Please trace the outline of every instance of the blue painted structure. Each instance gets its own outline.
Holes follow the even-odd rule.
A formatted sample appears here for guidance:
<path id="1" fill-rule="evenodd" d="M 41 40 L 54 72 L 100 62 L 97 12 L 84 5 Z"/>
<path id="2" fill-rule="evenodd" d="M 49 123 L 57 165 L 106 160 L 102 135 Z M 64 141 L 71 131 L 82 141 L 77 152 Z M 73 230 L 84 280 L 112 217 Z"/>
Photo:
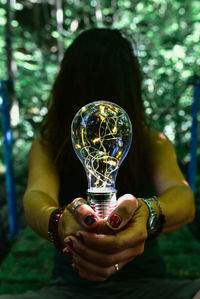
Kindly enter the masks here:
<path id="1" fill-rule="evenodd" d="M 8 92 L 8 87 L 9 81 L 1 81 L 0 84 L 0 94 L 2 101 L 1 105 L 2 115 L 2 122 L 4 141 L 4 159 L 6 167 L 6 181 L 7 201 L 8 205 L 9 223 L 9 233 L 8 238 L 10 239 L 15 238 L 18 234 L 17 208 L 16 203 L 16 197 L 15 186 L 13 166 L 12 159 L 12 133 L 10 127 L 9 101 Z"/>
<path id="2" fill-rule="evenodd" d="M 193 80 L 192 84 L 194 85 L 193 99 L 192 114 L 192 125 L 191 134 L 190 153 L 190 157 L 189 170 L 188 179 L 190 186 L 194 193 L 195 193 L 195 177 L 196 173 L 197 157 L 197 150 L 198 130 L 198 113 L 200 106 L 200 78 L 198 77 L 194 77 Z"/>

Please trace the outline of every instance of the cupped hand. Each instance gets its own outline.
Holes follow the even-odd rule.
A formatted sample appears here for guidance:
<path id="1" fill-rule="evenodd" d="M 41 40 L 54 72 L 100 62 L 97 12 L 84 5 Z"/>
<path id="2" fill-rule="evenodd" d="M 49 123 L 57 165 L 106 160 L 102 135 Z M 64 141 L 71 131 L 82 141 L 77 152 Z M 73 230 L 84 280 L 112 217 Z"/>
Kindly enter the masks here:
<path id="1" fill-rule="evenodd" d="M 64 244 L 64 238 L 70 235 L 72 236 L 76 234 L 78 231 L 83 230 L 94 232 L 100 232 L 105 231 L 106 224 L 106 220 L 104 219 L 100 219 L 96 214 L 92 208 L 88 205 L 86 200 L 83 198 L 79 197 L 79 198 L 74 199 L 71 203 L 67 205 L 59 222 L 59 233 L 61 242 Z M 73 211 L 74 204 L 78 203 L 76 202 L 81 202 L 82 204 L 77 206 L 77 208 Z"/>
<path id="2" fill-rule="evenodd" d="M 99 217 L 98 219 L 98 217 L 87 203 L 85 199 L 83 198 L 75 198 L 71 203 L 67 205 L 64 211 L 59 224 L 61 233 L 61 237 L 64 236 L 63 241 L 65 237 L 69 235 L 75 235 L 77 231 L 87 229 L 85 230 L 89 230 L 93 231 L 98 224 Z M 82 204 L 78 206 L 74 212 L 73 212 L 72 208 L 73 206 L 77 201 L 81 201 L 83 203 Z"/>
<path id="3" fill-rule="evenodd" d="M 68 236 L 74 236 L 78 231 L 83 230 L 94 232 L 98 232 L 102 231 L 101 227 L 105 227 L 106 221 L 107 220 L 99 219 L 99 218 L 95 213 L 93 209 L 88 205 L 87 206 L 87 201 L 83 198 L 80 197 L 75 199 L 72 202 L 67 205 L 65 209 L 59 222 L 58 231 L 59 237 L 61 244 L 62 248 L 63 248 L 67 245 L 64 243 L 64 239 Z M 83 203 L 80 205 L 74 210 L 73 209 L 74 205 L 78 202 L 79 202 Z M 71 257 L 70 253 L 66 251 L 65 250 L 65 254 L 67 257 Z"/>
<path id="4" fill-rule="evenodd" d="M 70 255 L 73 261 L 73 266 L 82 278 L 95 281 L 101 281 L 105 280 L 112 275 L 116 273 L 115 264 L 118 264 L 120 269 L 137 256 L 143 253 L 145 242 L 147 235 L 146 223 L 149 216 L 148 208 L 142 201 L 139 207 L 138 201 L 133 196 L 127 195 L 121 199 L 117 208 L 111 214 L 107 221 L 110 222 L 112 215 L 117 215 L 120 219 L 120 224 L 112 230 L 105 222 L 102 229 L 113 232 L 111 234 L 102 234 L 81 230 L 74 235 L 76 236 L 69 236 L 65 239 L 66 247 L 64 248 L 64 252 Z"/>

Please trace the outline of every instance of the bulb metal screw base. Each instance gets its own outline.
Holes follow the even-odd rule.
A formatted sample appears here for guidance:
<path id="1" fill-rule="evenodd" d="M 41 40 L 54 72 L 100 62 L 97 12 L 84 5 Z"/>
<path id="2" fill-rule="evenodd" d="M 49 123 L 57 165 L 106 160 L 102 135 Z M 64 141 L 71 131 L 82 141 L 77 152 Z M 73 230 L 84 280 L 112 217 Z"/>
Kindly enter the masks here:
<path id="1" fill-rule="evenodd" d="M 90 205 L 95 212 L 99 217 L 103 219 L 107 217 L 117 205 L 116 193 L 115 191 L 113 192 L 102 193 L 94 192 L 87 191 L 87 199 L 88 205 Z"/>

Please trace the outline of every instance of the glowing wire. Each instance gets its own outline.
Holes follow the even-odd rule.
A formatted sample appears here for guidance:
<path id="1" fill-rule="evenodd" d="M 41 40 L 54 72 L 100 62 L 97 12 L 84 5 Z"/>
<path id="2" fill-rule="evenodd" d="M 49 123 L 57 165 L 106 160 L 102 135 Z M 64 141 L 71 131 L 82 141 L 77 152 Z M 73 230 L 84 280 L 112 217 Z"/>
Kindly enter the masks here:
<path id="1" fill-rule="evenodd" d="M 117 170 L 119 165 L 118 159 L 121 160 L 122 150 L 119 148 L 116 152 L 116 156 L 114 157 L 110 155 L 109 151 L 106 147 L 108 143 L 106 142 L 118 141 L 118 143 L 122 142 L 121 137 L 117 136 L 118 130 L 118 122 L 120 125 L 120 118 L 124 116 L 118 108 L 107 104 L 107 105 L 99 105 L 99 114 L 96 120 L 95 126 L 98 122 L 98 127 L 97 129 L 98 135 L 92 139 L 87 137 L 88 133 L 87 130 L 88 130 L 87 126 L 88 118 L 85 117 L 85 113 L 88 113 L 86 107 L 82 108 L 81 113 L 81 138 L 83 146 L 82 148 L 78 143 L 75 148 L 81 149 L 81 155 L 85 158 L 84 163 L 87 169 L 88 169 L 90 182 L 94 180 L 93 185 L 100 187 L 108 187 L 112 185 L 112 178 L 111 174 Z"/>

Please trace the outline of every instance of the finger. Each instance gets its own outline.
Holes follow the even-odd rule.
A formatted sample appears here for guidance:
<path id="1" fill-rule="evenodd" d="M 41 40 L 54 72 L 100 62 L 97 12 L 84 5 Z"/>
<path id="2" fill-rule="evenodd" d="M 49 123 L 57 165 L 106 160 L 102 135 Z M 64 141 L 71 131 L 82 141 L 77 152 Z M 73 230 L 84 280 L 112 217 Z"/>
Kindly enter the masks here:
<path id="1" fill-rule="evenodd" d="M 76 232 L 81 230 L 82 228 L 82 227 L 76 220 L 68 209 L 66 208 L 61 218 L 60 225 L 63 229 L 64 234 L 63 238 L 69 235 L 75 235 Z"/>
<path id="2" fill-rule="evenodd" d="M 72 255 L 74 252 L 80 256 L 85 260 L 94 264 L 98 265 L 102 267 L 108 267 L 120 262 L 122 262 L 131 258 L 132 259 L 137 255 L 139 255 L 138 248 L 128 248 L 117 253 L 111 254 L 106 253 L 87 247 L 84 243 L 80 242 L 77 238 L 73 237 L 69 237 L 71 238 L 66 238 L 65 242 L 67 245 L 67 253 L 69 250 L 69 248 Z M 65 248 L 64 251 L 66 251 Z"/>
<path id="3" fill-rule="evenodd" d="M 96 264 L 91 262 L 87 260 L 76 252 L 74 249 L 67 247 L 68 248 L 64 248 L 63 253 L 68 258 L 73 261 L 74 270 L 79 273 L 79 275 L 86 279 L 98 281 L 103 281 L 113 273 L 112 269 L 112 265 L 108 267 L 104 267 L 101 265 Z"/>
<path id="4" fill-rule="evenodd" d="M 79 276 L 86 280 L 93 281 L 105 281 L 106 279 L 102 277 L 100 277 L 91 272 L 91 274 L 89 271 L 85 271 L 85 269 L 78 267 L 79 266 L 74 263 L 72 265 L 72 266 L 75 271 L 79 274 Z"/>
<path id="5" fill-rule="evenodd" d="M 70 248 L 71 249 L 64 249 L 63 253 L 73 261 L 72 265 L 74 269 L 82 278 L 95 281 L 103 281 L 105 280 L 112 275 L 116 274 L 116 268 L 113 264 L 109 266 L 104 267 L 104 266 L 93 263 L 87 260 L 78 254 L 72 249 Z M 118 268 L 120 269 L 133 258 L 125 260 L 122 260 L 124 261 L 116 264 L 118 264 Z M 66 250 L 67 254 L 65 254 L 65 250 Z"/>
<path id="6" fill-rule="evenodd" d="M 110 235 L 98 234 L 84 231 L 80 231 L 75 234 L 75 236 L 83 241 L 88 247 L 104 252 L 111 253 L 115 253 L 127 248 L 132 248 L 139 244 L 140 242 L 144 242 L 147 238 L 147 231 L 145 222 L 143 217 L 141 217 L 138 212 L 137 216 L 134 216 L 133 218 L 126 228 L 126 229 L 120 231 L 115 234 Z"/>
<path id="7" fill-rule="evenodd" d="M 113 265 L 108 267 L 103 267 L 96 264 L 94 264 L 82 258 L 82 257 L 75 253 L 73 253 L 73 262 L 79 270 L 79 275 L 81 275 L 86 277 L 91 276 L 91 277 L 95 277 L 95 280 L 103 281 L 107 279 L 109 277 L 114 274 L 114 272 Z"/>
<path id="8" fill-rule="evenodd" d="M 68 210 L 72 213 L 79 224 L 88 230 L 88 229 L 92 229 L 96 228 L 97 225 L 98 227 L 98 222 L 99 218 L 95 213 L 93 209 L 88 205 L 86 200 L 85 199 L 80 197 L 73 200 L 67 207 Z"/>
<path id="9" fill-rule="evenodd" d="M 106 224 L 109 228 L 110 229 L 115 231 L 120 230 L 127 225 L 127 224 L 132 218 L 135 212 L 139 206 L 139 202 L 138 201 L 133 195 L 129 194 L 126 194 L 124 195 L 118 199 L 118 203 L 117 207 L 113 210 L 111 214 L 108 218 Z"/>
<path id="10" fill-rule="evenodd" d="M 85 263 L 84 259 L 83 261 L 79 260 L 78 262 L 73 262 L 72 266 L 74 269 L 82 278 L 93 281 L 104 281 L 110 277 L 111 276 L 117 274 L 117 272 L 121 270 L 123 266 L 127 264 L 130 261 L 128 260 L 121 263 L 117 263 L 118 266 L 117 269 L 115 265 L 113 265 L 107 268 L 99 267 L 95 267 L 93 264 Z"/>
<path id="11" fill-rule="evenodd" d="M 75 235 L 80 241 L 84 243 L 87 247 L 92 248 L 98 251 L 109 253 L 114 253 L 123 249 L 123 243 L 122 245 L 119 239 L 118 241 L 116 235 L 108 235 L 100 234 L 84 231 L 80 230 L 82 231 L 77 232 Z"/>

